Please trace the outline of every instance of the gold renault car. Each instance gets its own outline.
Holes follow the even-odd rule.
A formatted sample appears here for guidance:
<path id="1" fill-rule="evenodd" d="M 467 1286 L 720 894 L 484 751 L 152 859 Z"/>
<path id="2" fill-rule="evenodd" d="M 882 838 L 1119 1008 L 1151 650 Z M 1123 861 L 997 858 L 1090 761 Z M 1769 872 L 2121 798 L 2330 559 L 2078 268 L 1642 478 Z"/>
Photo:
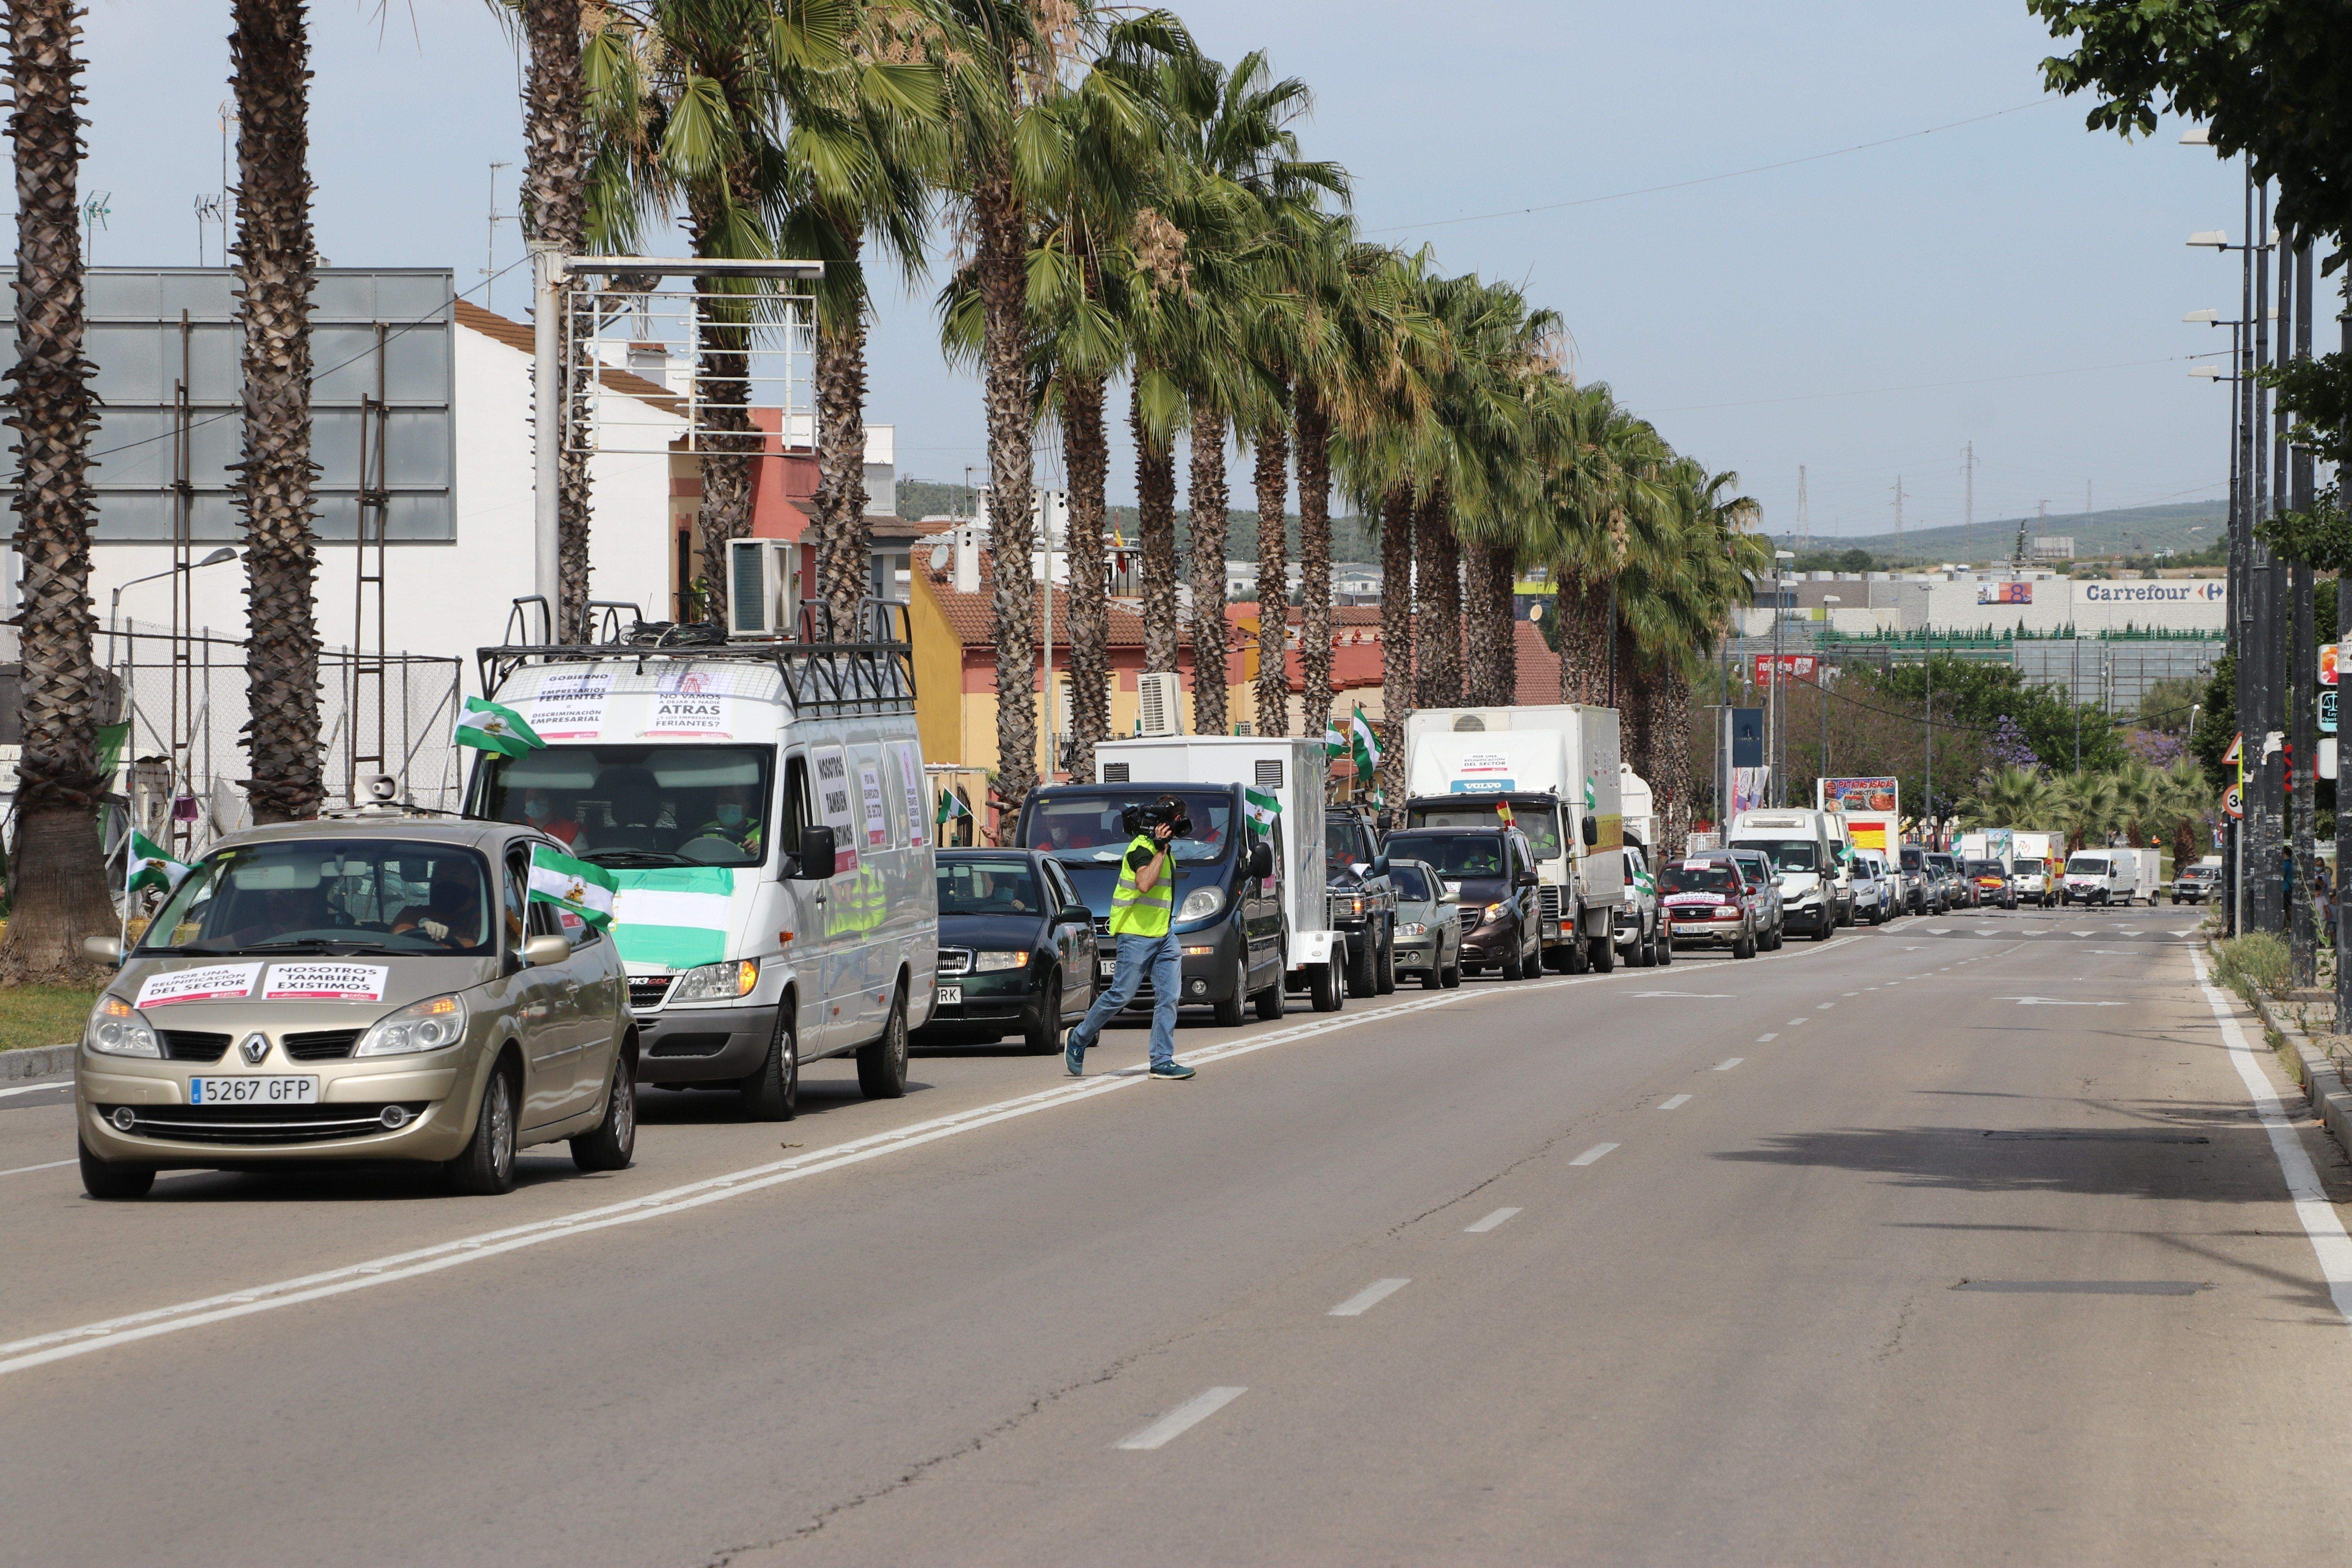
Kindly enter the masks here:
<path id="1" fill-rule="evenodd" d="M 365 808 L 319 821 L 257 828 L 222 838 L 191 868 L 127 951 L 113 937 L 91 939 L 91 955 L 121 965 L 91 1011 L 77 1058 L 76 1098 L 82 1181 L 94 1198 L 140 1197 L 163 1168 L 246 1169 L 292 1163 L 403 1162 L 439 1164 L 457 1191 L 494 1194 L 512 1188 L 518 1148 L 565 1138 L 583 1170 L 623 1169 L 634 1155 L 635 1040 L 616 942 L 567 909 L 529 897 L 533 847 L 561 847 L 528 827 Z"/>

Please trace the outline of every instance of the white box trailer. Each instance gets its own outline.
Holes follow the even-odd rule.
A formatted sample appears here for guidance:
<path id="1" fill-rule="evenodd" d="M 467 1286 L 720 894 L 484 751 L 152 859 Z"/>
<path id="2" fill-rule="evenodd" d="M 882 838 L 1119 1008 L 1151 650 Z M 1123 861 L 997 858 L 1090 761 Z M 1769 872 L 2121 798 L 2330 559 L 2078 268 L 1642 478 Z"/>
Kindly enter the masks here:
<path id="1" fill-rule="evenodd" d="M 1329 927 L 1325 890 L 1324 781 L 1328 763 L 1320 738 L 1195 736 L 1144 738 L 1099 742 L 1095 751 L 1098 784 L 1242 785 L 1273 796 L 1279 805 L 1274 837 L 1287 986 L 1329 999 L 1329 1011 L 1339 1006 L 1347 952 L 1341 934 Z"/>
<path id="2" fill-rule="evenodd" d="M 1612 942 L 1616 910 L 1624 900 L 1624 777 L 1617 710 L 1586 705 L 1524 706 L 1420 710 L 1405 718 L 1407 826 L 1478 826 L 1465 816 L 1506 802 L 1537 854 L 1544 946 L 1552 967 L 1580 973 L 1594 950 Z"/>

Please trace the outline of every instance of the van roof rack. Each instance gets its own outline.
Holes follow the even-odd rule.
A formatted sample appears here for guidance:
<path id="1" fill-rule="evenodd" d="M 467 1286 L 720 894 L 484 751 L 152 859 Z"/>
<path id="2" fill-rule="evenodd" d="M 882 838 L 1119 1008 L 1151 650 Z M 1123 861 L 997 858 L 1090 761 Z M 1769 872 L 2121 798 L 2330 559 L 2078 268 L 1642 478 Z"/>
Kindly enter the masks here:
<path id="1" fill-rule="evenodd" d="M 727 637 L 721 628 L 633 620 L 625 629 L 611 606 L 599 605 L 590 630 L 603 639 L 578 643 L 511 641 L 526 600 L 518 600 L 507 644 L 477 650 L 484 692 L 494 695 L 524 667 L 632 660 L 641 674 L 647 667 L 696 662 L 751 663 L 775 668 L 796 716 L 812 717 L 912 713 L 916 694 L 908 605 L 869 599 L 861 605 L 857 637 L 836 639 L 829 607 L 824 601 L 804 601 L 793 637 Z"/>

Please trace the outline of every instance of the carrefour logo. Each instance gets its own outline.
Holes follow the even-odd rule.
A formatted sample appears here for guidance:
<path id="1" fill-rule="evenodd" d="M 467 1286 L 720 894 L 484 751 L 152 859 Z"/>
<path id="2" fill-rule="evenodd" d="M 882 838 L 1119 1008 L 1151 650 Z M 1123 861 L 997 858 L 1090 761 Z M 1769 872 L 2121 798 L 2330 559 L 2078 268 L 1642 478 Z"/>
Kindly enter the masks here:
<path id="1" fill-rule="evenodd" d="M 2128 603 L 2218 601 L 2225 598 L 2226 585 L 2217 579 L 2189 584 L 2116 584 L 2095 583 L 2084 584 L 2084 599 L 2089 602 L 2124 602 Z"/>

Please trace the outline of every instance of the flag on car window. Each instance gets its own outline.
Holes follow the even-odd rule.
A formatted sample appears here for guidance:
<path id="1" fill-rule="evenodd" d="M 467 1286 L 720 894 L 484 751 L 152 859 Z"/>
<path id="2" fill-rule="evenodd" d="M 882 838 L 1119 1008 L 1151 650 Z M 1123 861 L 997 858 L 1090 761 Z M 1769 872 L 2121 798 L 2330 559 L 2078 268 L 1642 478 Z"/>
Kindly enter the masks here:
<path id="1" fill-rule="evenodd" d="M 1262 833 L 1269 832 L 1276 818 L 1281 814 L 1282 808 L 1278 796 L 1252 786 L 1244 786 L 1245 814 L 1250 824 Z"/>
<path id="2" fill-rule="evenodd" d="M 175 859 L 134 828 L 126 857 L 125 893 L 135 892 L 144 888 L 154 888 L 168 891 L 175 888 L 190 868 L 188 865 Z"/>
<path id="3" fill-rule="evenodd" d="M 554 905 L 560 912 L 568 910 L 600 930 L 609 927 L 613 921 L 617 883 L 612 873 L 596 865 L 567 857 L 545 846 L 533 847 L 529 889 L 529 900 Z"/>
<path id="4" fill-rule="evenodd" d="M 514 709 L 467 696 L 454 737 L 456 744 L 477 748 L 507 757 L 519 756 L 545 744 L 530 725 Z"/>

